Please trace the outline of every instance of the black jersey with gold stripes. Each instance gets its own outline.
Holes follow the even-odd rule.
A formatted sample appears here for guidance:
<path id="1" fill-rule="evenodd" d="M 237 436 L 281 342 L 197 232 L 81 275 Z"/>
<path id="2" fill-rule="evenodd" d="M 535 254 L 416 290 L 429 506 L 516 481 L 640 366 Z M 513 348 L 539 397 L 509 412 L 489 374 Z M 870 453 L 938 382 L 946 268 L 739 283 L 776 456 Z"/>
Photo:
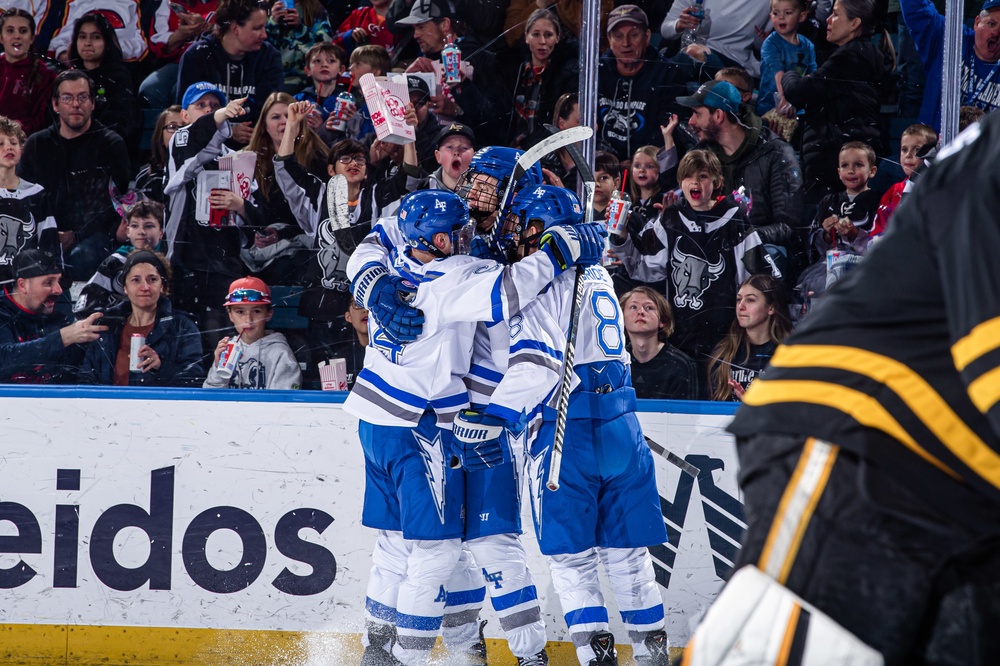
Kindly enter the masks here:
<path id="1" fill-rule="evenodd" d="M 837 284 L 794 334 L 776 352 L 766 373 L 752 384 L 729 430 L 739 437 L 769 432 L 815 436 L 854 451 L 885 470 L 898 474 L 900 479 L 953 514 L 971 512 L 1000 524 L 1000 134 L 999 114 L 964 132 L 946 149 L 897 211 L 887 236 L 874 246 L 866 260 Z"/>

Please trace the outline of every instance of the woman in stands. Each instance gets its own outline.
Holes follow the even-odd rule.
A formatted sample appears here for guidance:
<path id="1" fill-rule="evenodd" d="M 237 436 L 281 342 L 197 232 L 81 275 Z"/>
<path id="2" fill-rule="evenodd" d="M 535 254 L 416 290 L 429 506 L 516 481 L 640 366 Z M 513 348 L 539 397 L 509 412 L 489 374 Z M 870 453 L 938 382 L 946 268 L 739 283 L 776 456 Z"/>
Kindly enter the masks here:
<path id="1" fill-rule="evenodd" d="M 169 299 L 170 267 L 164 256 L 145 250 L 139 250 L 129 256 L 119 274 L 127 300 L 109 310 L 100 321 L 109 327 L 97 341 L 87 346 L 78 378 L 81 383 L 123 386 L 200 386 L 204 375 L 201 336 L 193 321 L 186 314 L 174 310 Z M 130 367 L 130 350 L 134 336 L 141 336 L 143 343 L 138 350 L 138 365 Z"/>
<path id="2" fill-rule="evenodd" d="M 872 39 L 876 27 L 875 0 L 836 0 L 827 22 L 827 40 L 838 47 L 815 72 L 806 76 L 790 71 L 785 73 L 782 84 L 786 100 L 795 107 L 805 111 L 802 156 L 803 168 L 808 196 L 816 201 L 828 192 L 843 190 L 837 172 L 839 149 L 847 141 L 860 141 L 870 144 L 878 151 L 883 148 L 879 124 L 881 101 L 887 94 L 895 57 L 886 33 L 878 47 Z"/>
<path id="3" fill-rule="evenodd" d="M 35 36 L 36 25 L 33 16 L 23 9 L 11 8 L 0 14 L 0 44 L 3 48 L 3 53 L 0 57 L 0 108 L 5 116 L 20 123 L 27 136 L 48 125 L 52 85 L 56 75 L 38 56 L 30 52 Z"/>
<path id="4" fill-rule="evenodd" d="M 169 155 L 169 146 L 171 138 L 178 129 L 186 124 L 181 114 L 181 105 L 171 105 L 162 111 L 158 117 L 152 133 L 150 152 L 150 162 L 140 168 L 135 180 L 135 190 L 144 197 L 165 204 L 165 197 L 163 192 L 166 181 L 166 167 Z"/>
<path id="5" fill-rule="evenodd" d="M 792 325 L 790 320 L 787 295 L 783 284 L 768 274 L 759 274 L 749 278 L 740 286 L 737 297 L 735 318 L 728 335 L 714 348 L 709 366 L 709 383 L 712 401 L 740 400 L 752 381 L 763 372 L 777 346 L 791 331 Z"/>
<path id="6" fill-rule="evenodd" d="M 69 47 L 69 63 L 72 68 L 84 70 L 94 82 L 97 92 L 93 117 L 106 127 L 115 131 L 124 139 L 130 139 L 138 126 L 138 107 L 131 78 L 123 62 L 123 54 L 115 30 L 103 14 L 91 13 L 83 16 L 75 22 Z"/>
<path id="7" fill-rule="evenodd" d="M 537 9 L 528 18 L 524 40 L 524 60 L 516 71 L 516 79 L 511 87 L 514 91 L 513 106 L 506 145 L 524 149 L 531 145 L 544 124 L 552 123 L 554 107 L 562 94 L 574 90 L 578 85 L 578 58 L 576 53 L 561 40 L 561 28 L 557 15 L 549 9 Z"/>

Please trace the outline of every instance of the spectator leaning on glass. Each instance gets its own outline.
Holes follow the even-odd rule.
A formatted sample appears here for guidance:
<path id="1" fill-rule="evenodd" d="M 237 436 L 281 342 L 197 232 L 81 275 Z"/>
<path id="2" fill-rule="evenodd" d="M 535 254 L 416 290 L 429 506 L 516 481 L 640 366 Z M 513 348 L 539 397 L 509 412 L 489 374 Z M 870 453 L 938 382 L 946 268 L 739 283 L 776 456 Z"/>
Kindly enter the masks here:
<path id="1" fill-rule="evenodd" d="M 68 317 L 54 313 L 56 303 L 63 291 L 60 285 L 61 268 L 55 256 L 39 249 L 21 251 L 14 259 L 15 282 L 12 288 L 5 289 L 0 301 L 0 383 L 29 383 L 34 384 L 73 383 L 81 355 L 78 345 L 95 341 L 108 328 L 100 322 L 101 313 L 96 313 L 74 323 L 68 323 Z"/>
<path id="2" fill-rule="evenodd" d="M 87 346 L 79 377 L 80 383 L 126 386 L 157 385 L 177 386 L 200 385 L 203 376 L 201 336 L 193 321 L 186 314 L 174 310 L 169 299 L 170 273 L 167 258 L 146 250 L 139 250 L 128 257 L 119 275 L 127 300 L 107 311 L 103 319 L 108 325 L 97 343 Z M 142 340 L 136 354 L 132 353 L 133 338 L 138 335 Z"/>
<path id="3" fill-rule="evenodd" d="M 42 185 L 48 194 L 52 213 L 57 222 L 68 276 L 73 280 L 87 281 L 110 251 L 119 220 L 108 195 L 109 180 L 113 180 L 119 191 L 126 191 L 131 178 L 131 173 L 126 146 L 122 138 L 93 119 L 95 86 L 87 74 L 79 70 L 70 70 L 60 74 L 55 80 L 52 105 L 59 122 L 27 138 L 19 168 L 19 175 L 26 180 Z"/>

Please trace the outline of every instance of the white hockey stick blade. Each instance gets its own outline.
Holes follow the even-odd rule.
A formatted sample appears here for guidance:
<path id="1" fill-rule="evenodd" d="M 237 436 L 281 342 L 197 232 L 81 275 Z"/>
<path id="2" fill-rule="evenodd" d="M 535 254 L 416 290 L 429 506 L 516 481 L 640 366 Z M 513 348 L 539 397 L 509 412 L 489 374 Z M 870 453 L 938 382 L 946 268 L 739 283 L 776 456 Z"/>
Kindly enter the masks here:
<path id="1" fill-rule="evenodd" d="M 669 462 L 673 464 L 686 473 L 696 479 L 700 473 L 699 469 L 690 463 L 683 459 L 648 437 L 649 436 L 645 436 L 645 440 L 650 449 L 655 453 L 663 457 Z"/>
<path id="2" fill-rule="evenodd" d="M 532 166 L 547 155 L 565 146 L 589 139 L 593 136 L 593 131 L 590 127 L 578 126 L 563 130 L 544 139 L 523 153 L 518 159 L 511 177 L 506 187 L 500 208 L 502 211 L 506 210 L 515 185 Z"/>
<path id="3" fill-rule="evenodd" d="M 327 184 L 326 194 L 328 215 L 330 220 L 330 227 L 333 231 L 338 243 L 343 250 L 349 254 L 357 248 L 350 227 L 350 215 L 348 185 L 345 175 L 338 174 L 331 177 Z"/>

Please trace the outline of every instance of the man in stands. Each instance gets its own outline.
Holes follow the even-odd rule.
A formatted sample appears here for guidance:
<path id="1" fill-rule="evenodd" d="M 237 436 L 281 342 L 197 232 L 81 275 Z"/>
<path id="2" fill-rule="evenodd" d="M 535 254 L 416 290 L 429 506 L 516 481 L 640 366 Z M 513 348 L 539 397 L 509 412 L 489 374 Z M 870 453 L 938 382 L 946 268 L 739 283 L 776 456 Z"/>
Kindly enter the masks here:
<path id="1" fill-rule="evenodd" d="M 59 75 L 54 81 L 52 105 L 59 122 L 28 137 L 18 169 L 20 177 L 43 186 L 48 194 L 52 213 L 56 219 L 66 264 L 66 273 L 73 280 L 88 280 L 111 251 L 114 234 L 120 220 L 107 193 L 110 179 L 121 192 L 127 191 L 131 176 L 127 147 L 120 136 L 93 119 L 96 95 L 95 85 L 85 72 L 70 70 Z"/>
<path id="2" fill-rule="evenodd" d="M 70 323 L 66 316 L 54 313 L 56 302 L 63 291 L 59 283 L 61 272 L 58 260 L 51 254 L 39 249 L 29 249 L 21 252 L 14 257 L 15 284 L 0 297 L 0 383 L 72 383 L 80 360 L 78 344 L 96 341 L 107 327 L 99 324 L 101 313 L 95 313 L 86 319 Z"/>

